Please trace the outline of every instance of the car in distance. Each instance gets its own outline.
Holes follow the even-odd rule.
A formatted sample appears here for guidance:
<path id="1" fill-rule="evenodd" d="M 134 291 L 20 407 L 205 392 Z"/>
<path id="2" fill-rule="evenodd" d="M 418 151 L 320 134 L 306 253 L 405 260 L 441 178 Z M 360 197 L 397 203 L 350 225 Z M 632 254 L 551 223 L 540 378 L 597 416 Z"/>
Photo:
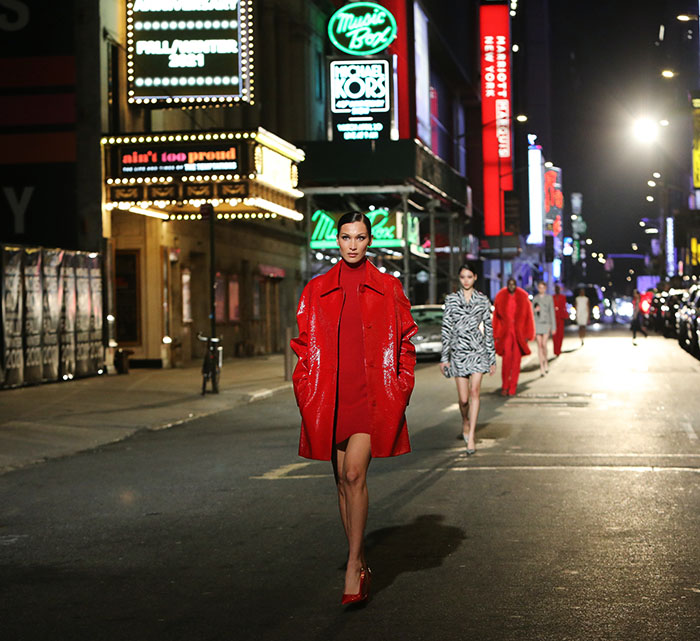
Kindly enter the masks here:
<path id="1" fill-rule="evenodd" d="M 411 312 L 418 327 L 418 331 L 411 339 L 416 349 L 416 355 L 419 357 L 440 357 L 442 349 L 441 333 L 444 305 L 415 305 L 411 307 Z"/>

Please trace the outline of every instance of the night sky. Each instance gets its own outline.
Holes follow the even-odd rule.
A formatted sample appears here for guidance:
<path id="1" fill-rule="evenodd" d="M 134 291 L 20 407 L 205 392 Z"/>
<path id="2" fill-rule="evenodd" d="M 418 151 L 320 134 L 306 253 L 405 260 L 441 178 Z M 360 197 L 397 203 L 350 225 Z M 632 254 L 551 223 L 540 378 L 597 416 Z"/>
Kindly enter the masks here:
<path id="1" fill-rule="evenodd" d="M 552 42 L 552 154 L 545 153 L 563 170 L 563 184 L 566 196 L 577 191 L 583 193 L 583 213 L 588 225 L 588 234 L 594 241 L 592 249 L 606 252 L 630 252 L 632 240 L 647 241 L 638 224 L 640 217 L 655 215 L 654 206 L 644 201 L 648 190 L 646 180 L 659 164 L 689 152 L 670 140 L 678 136 L 680 128 L 668 138 L 664 148 L 640 145 L 631 135 L 631 123 L 635 117 L 651 113 L 663 118 L 671 108 L 678 110 L 680 87 L 667 84 L 659 76 L 662 63 L 661 48 L 655 45 L 664 13 L 664 4 L 670 15 L 692 10 L 692 3 L 568 0 L 550 0 Z"/>

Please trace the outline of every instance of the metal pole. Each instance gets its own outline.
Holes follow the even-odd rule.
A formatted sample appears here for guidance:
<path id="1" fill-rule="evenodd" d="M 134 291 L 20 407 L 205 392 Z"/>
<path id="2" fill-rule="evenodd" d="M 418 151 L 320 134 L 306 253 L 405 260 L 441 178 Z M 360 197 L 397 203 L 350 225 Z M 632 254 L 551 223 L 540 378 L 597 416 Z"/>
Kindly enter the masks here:
<path id="1" fill-rule="evenodd" d="M 499 280 L 501 289 L 504 287 L 505 279 L 503 242 L 504 228 L 504 193 L 502 189 L 501 164 L 500 154 L 498 157 L 498 186 L 499 208 L 499 252 L 500 274 Z"/>
<path id="2" fill-rule="evenodd" d="M 434 204 L 429 204 L 429 211 L 430 243 L 429 268 L 429 304 L 436 304 L 437 296 L 437 283 L 436 240 L 435 217 L 435 209 Z"/>
<path id="3" fill-rule="evenodd" d="M 455 255 L 454 249 L 456 241 L 455 234 L 455 214 L 450 213 L 448 220 L 448 231 L 450 247 L 449 260 L 449 291 L 452 291 L 455 284 L 455 272 L 456 268 L 454 259 Z"/>
<path id="4" fill-rule="evenodd" d="M 410 300 L 410 261 L 409 254 L 410 250 L 409 237 L 409 224 L 408 215 L 409 217 L 407 198 L 405 193 L 401 196 L 403 219 L 403 266 L 404 290 L 406 295 Z"/>
<path id="5" fill-rule="evenodd" d="M 210 293 L 210 337 L 214 338 L 216 335 L 215 298 L 216 280 L 215 255 L 215 227 L 216 213 L 212 206 L 209 212 L 209 225 L 210 281 L 209 285 Z"/>

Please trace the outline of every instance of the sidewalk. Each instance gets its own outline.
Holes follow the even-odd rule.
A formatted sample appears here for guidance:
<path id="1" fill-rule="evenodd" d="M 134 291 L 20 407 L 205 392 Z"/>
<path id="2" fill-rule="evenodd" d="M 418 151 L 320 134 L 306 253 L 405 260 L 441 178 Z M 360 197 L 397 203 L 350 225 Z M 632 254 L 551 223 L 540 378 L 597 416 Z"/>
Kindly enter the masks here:
<path id="1" fill-rule="evenodd" d="M 0 390 L 0 474 L 35 463 L 97 447 L 124 439 L 138 431 L 162 429 L 258 400 L 291 389 L 292 383 L 284 381 L 284 359 L 281 354 L 261 357 L 225 360 L 221 373 L 220 394 L 201 395 L 201 364 L 175 369 L 131 369 L 128 375 L 110 375 L 8 390 Z"/>

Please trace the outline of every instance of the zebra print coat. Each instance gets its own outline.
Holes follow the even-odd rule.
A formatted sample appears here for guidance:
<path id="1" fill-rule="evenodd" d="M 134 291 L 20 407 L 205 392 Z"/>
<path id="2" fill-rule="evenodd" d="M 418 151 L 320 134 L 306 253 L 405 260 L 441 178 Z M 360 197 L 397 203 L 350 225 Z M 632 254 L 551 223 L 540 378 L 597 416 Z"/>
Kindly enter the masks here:
<path id="1" fill-rule="evenodd" d="M 496 364 L 496 358 L 492 326 L 491 302 L 486 295 L 474 290 L 470 300 L 467 304 L 461 291 L 446 296 L 442 327 L 442 351 L 441 362 L 450 362 L 449 376 L 467 377 L 474 373 L 488 373 L 491 366 Z"/>

